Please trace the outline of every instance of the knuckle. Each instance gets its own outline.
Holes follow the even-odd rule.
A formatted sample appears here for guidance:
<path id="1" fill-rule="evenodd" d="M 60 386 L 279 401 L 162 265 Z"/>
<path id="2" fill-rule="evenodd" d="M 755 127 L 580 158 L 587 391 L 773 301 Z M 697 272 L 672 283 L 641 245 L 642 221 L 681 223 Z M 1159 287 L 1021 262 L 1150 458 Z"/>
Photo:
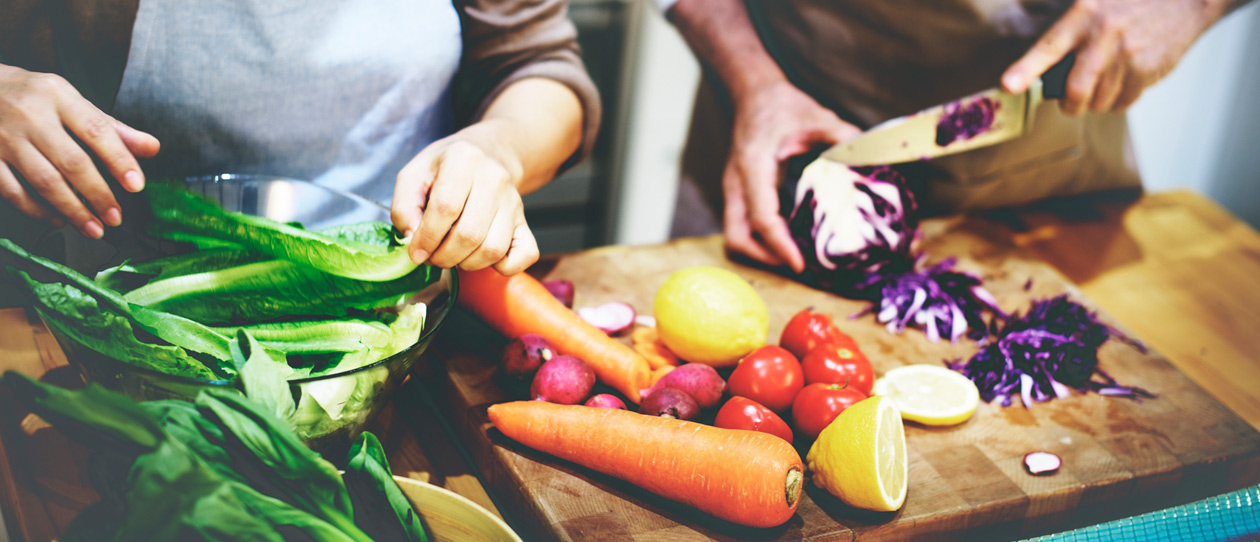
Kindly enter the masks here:
<path id="1" fill-rule="evenodd" d="M 31 89 L 37 92 L 48 92 L 59 93 L 71 85 L 64 78 L 57 74 L 44 72 L 32 74 L 28 82 Z"/>
<path id="2" fill-rule="evenodd" d="M 475 247 L 480 244 L 484 237 L 481 233 L 464 228 L 457 228 L 449 234 L 456 246 L 467 247 Z"/>
<path id="3" fill-rule="evenodd" d="M 427 210 L 430 213 L 448 222 L 452 221 L 462 212 L 462 206 L 450 200 L 444 199 L 440 199 L 432 202 Z"/>
<path id="4" fill-rule="evenodd" d="M 111 120 L 107 117 L 103 115 L 92 115 L 84 120 L 82 137 L 95 140 L 106 136 L 113 133 L 114 129 Z"/>

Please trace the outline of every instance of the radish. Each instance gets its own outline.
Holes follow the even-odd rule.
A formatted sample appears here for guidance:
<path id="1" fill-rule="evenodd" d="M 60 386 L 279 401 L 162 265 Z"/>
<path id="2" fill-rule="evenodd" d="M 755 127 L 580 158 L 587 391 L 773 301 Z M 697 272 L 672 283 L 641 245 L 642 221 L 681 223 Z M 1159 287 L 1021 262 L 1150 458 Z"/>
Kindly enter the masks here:
<path id="1" fill-rule="evenodd" d="M 502 367 L 505 374 L 516 381 L 524 381 L 532 377 L 541 365 L 557 355 L 551 344 L 542 336 L 535 334 L 525 334 L 513 340 L 505 347 L 502 357 Z"/>
<path id="2" fill-rule="evenodd" d="M 645 396 L 640 406 L 639 412 L 643 414 L 692 421 L 698 418 L 700 410 L 695 400 L 688 393 L 672 388 L 660 388 Z"/>
<path id="3" fill-rule="evenodd" d="M 599 306 L 591 308 L 586 307 L 578 309 L 578 314 L 583 320 L 610 335 L 617 335 L 631 328 L 635 323 L 636 311 L 631 305 L 621 302 L 610 302 Z"/>
<path id="4" fill-rule="evenodd" d="M 542 364 L 535 375 L 530 388 L 530 395 L 534 400 L 573 405 L 580 404 L 592 391 L 596 382 L 596 375 L 589 365 L 574 356 L 560 355 Z"/>
<path id="5" fill-rule="evenodd" d="M 1035 475 L 1040 475 L 1053 473 L 1059 469 L 1062 463 L 1060 457 L 1052 453 L 1046 452 L 1032 452 L 1024 456 L 1024 464 L 1029 473 Z"/>
<path id="6" fill-rule="evenodd" d="M 652 387 L 642 391 L 641 395 L 646 396 L 661 388 L 671 388 L 680 390 L 690 395 L 701 409 L 708 409 L 718 405 L 726 389 L 726 383 L 712 366 L 699 363 L 688 363 L 678 367 L 661 378 Z"/>
<path id="7" fill-rule="evenodd" d="M 612 394 L 602 393 L 593 396 L 587 400 L 584 404 L 586 406 L 601 408 L 609 408 L 626 410 L 626 405 L 622 400 Z"/>
<path id="8" fill-rule="evenodd" d="M 563 279 L 542 281 L 543 286 L 558 300 L 562 302 L 566 307 L 571 309 L 574 303 L 575 289 L 571 281 Z"/>

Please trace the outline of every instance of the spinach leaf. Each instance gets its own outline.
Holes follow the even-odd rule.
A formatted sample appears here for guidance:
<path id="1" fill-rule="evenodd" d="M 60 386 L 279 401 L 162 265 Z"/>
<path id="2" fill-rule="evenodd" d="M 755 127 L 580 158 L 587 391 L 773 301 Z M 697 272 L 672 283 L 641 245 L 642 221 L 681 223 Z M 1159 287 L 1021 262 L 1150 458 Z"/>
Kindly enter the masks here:
<path id="1" fill-rule="evenodd" d="M 383 449 L 378 439 L 371 432 L 363 432 L 350 448 L 344 480 L 355 509 L 355 523 L 374 539 L 419 542 L 427 542 L 429 537 L 420 517 L 394 480 Z"/>
<path id="2" fill-rule="evenodd" d="M 99 272 L 94 278 L 95 282 L 105 287 L 120 291 L 126 291 L 138 287 L 151 280 L 160 280 L 195 273 L 219 270 L 264 260 L 269 258 L 258 253 L 232 248 L 215 248 L 153 259 L 137 263 L 128 262 Z"/>
<path id="3" fill-rule="evenodd" d="M 282 260 L 269 260 L 222 270 L 188 275 L 152 282 L 125 295 L 127 301 L 176 314 L 208 324 L 261 322 L 282 317 L 309 316 L 343 317 L 352 309 L 367 309 L 398 304 L 408 295 L 423 288 L 437 279 L 439 273 L 431 266 L 421 266 L 402 278 L 383 282 L 368 282 L 331 275 L 310 267 Z"/>
<path id="4" fill-rule="evenodd" d="M 108 391 L 96 384 L 90 384 L 80 391 L 71 391 L 52 385 L 39 382 L 13 370 L 3 375 L 3 383 L 11 389 L 19 401 L 33 412 L 75 440 L 87 443 L 98 449 L 107 449 L 123 456 L 134 456 L 155 449 L 165 437 L 155 418 L 148 412 L 123 395 Z"/>
<path id="5" fill-rule="evenodd" d="M 23 271 L 17 271 L 19 279 L 25 283 L 34 297 L 36 310 L 51 330 L 86 348 L 85 352 L 68 351 L 67 355 L 104 355 L 117 360 L 164 373 L 209 380 L 223 379 L 231 377 L 226 371 L 217 372 L 178 346 L 150 344 L 139 340 L 126 313 L 115 313 L 100 307 L 97 299 L 85 294 L 73 286 L 55 283 L 45 284 L 35 281 Z"/>
<path id="6" fill-rule="evenodd" d="M 285 362 L 285 358 L 268 355 L 265 348 L 247 331 L 240 329 L 231 344 L 232 358 L 240 367 L 242 384 L 248 397 L 267 409 L 279 420 L 290 420 L 295 410 L 295 402 L 287 379 L 294 374 L 293 369 Z M 285 427 L 292 429 L 291 425 Z"/>
<path id="7" fill-rule="evenodd" d="M 358 241 L 341 239 L 299 228 L 262 217 L 227 211 L 211 201 L 168 182 L 154 182 L 146 190 L 156 224 L 153 230 L 166 237 L 171 231 L 218 238 L 273 257 L 307 265 L 334 275 L 368 281 L 387 281 L 403 277 L 416 268 L 416 264 L 411 261 L 405 246 L 384 247 Z"/>
<path id="8" fill-rule="evenodd" d="M 199 395 L 195 403 L 201 413 L 224 430 L 225 444 L 233 460 L 231 467 L 253 482 L 260 491 L 277 497 L 315 515 L 345 531 L 347 521 L 352 529 L 352 505 L 337 469 L 310 449 L 281 421 L 238 393 L 207 389 Z"/>
<path id="9" fill-rule="evenodd" d="M 0 239 L 0 262 L 32 275 L 40 282 L 54 282 L 73 286 L 81 291 L 86 292 L 113 311 L 123 314 L 128 312 L 127 304 L 117 292 L 99 285 L 80 273 L 59 263 L 30 253 L 8 239 Z"/>

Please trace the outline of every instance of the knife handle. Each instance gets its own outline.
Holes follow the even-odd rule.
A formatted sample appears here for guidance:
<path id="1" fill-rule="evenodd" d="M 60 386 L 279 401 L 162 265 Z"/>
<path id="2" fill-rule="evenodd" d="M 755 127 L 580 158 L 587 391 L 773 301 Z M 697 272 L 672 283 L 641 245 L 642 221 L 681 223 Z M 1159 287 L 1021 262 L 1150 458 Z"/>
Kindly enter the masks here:
<path id="1" fill-rule="evenodd" d="M 1075 52 L 1069 52 L 1066 56 L 1049 69 L 1041 76 L 1043 99 L 1057 99 L 1066 96 L 1066 84 L 1068 75 L 1075 61 Z"/>

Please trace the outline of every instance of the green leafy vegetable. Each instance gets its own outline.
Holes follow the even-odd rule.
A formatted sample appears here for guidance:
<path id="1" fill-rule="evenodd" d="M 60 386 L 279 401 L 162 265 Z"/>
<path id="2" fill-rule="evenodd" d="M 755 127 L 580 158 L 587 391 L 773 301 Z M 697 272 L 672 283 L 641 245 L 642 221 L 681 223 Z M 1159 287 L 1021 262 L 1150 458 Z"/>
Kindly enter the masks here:
<path id="1" fill-rule="evenodd" d="M 364 526 L 364 530 L 376 540 L 427 542 L 428 538 L 421 520 L 392 477 L 385 453 L 378 439 L 370 433 L 364 433 L 351 445 L 344 480 L 354 505 L 356 524 Z"/>
<path id="2" fill-rule="evenodd" d="M 313 316 L 344 317 L 351 308 L 368 309 L 398 304 L 403 298 L 437 279 L 435 268 L 424 266 L 401 278 L 383 282 L 366 282 L 332 275 L 304 265 L 282 260 L 270 260 L 221 270 L 182 276 L 153 282 L 126 294 L 126 300 L 210 324 L 263 321 L 285 316 Z"/>
<path id="3" fill-rule="evenodd" d="M 181 232 L 221 239 L 273 257 L 307 265 L 334 275 L 368 281 L 389 281 L 405 276 L 418 266 L 411 260 L 405 246 L 384 247 L 358 241 L 341 239 L 295 227 L 262 217 L 227 211 L 198 195 L 167 183 L 151 183 L 147 191 L 153 214 L 157 222 L 152 230 L 166 237 L 169 232 Z"/>

